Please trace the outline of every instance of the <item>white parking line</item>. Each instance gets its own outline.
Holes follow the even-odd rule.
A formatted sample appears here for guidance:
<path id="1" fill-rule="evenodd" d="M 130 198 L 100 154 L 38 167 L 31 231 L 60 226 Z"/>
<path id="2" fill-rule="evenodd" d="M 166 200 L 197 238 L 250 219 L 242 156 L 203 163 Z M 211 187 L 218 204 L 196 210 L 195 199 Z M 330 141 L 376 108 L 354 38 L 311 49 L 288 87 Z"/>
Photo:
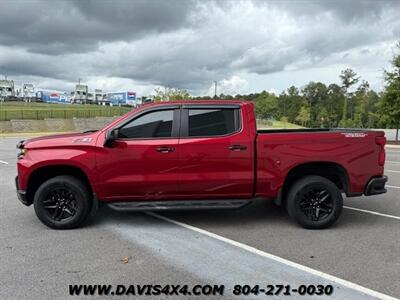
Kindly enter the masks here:
<path id="1" fill-rule="evenodd" d="M 386 161 L 386 163 L 400 163 L 400 161 Z"/>
<path id="2" fill-rule="evenodd" d="M 196 232 L 226 243 L 231 245 L 242 249 L 251 253 L 276 261 L 286 265 L 308 273 L 336 283 L 365 294 L 381 299 L 391 299 L 395 300 L 396 298 L 387 295 L 370 289 L 362 286 L 340 278 L 331 275 L 308 267 L 291 261 L 274 255 L 255 248 L 250 246 L 230 239 L 219 235 L 194 226 L 171 219 L 151 212 L 147 212 L 147 214 L 170 223 L 177 225 Z"/>
<path id="3" fill-rule="evenodd" d="M 390 215 L 377 212 L 368 210 L 361 209 L 353 207 L 345 206 L 342 207 L 348 209 L 358 211 L 375 215 L 381 216 L 398 220 L 400 220 L 400 216 Z"/>
<path id="4" fill-rule="evenodd" d="M 400 220 L 400 216 L 390 215 L 377 212 L 373 211 L 356 208 L 355 207 L 343 206 L 344 208 L 348 209 L 362 212 L 367 213 L 368 213 L 380 216 L 391 218 L 395 219 Z M 389 188 L 400 189 L 400 186 L 385 185 L 385 187 Z M 386 170 L 388 172 L 393 172 L 400 173 L 400 171 Z"/>
<path id="5" fill-rule="evenodd" d="M 8 162 L 1 160 L 0 159 L 0 163 L 5 164 L 7 164 L 8 166 Z"/>
<path id="6" fill-rule="evenodd" d="M 400 171 L 392 170 L 385 170 L 385 172 L 398 173 L 400 173 Z"/>
<path id="7" fill-rule="evenodd" d="M 400 189 L 400 186 L 399 186 L 385 185 L 385 187 L 397 189 Z"/>

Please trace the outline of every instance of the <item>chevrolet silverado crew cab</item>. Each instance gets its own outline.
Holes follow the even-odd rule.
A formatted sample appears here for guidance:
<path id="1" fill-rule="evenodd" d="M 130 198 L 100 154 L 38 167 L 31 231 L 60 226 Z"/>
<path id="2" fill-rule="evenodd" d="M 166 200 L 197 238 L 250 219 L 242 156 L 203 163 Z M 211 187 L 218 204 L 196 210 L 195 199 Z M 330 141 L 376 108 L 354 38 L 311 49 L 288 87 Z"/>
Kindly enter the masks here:
<path id="1" fill-rule="evenodd" d="M 333 224 L 341 213 L 344 194 L 348 197 L 386 193 L 384 170 L 386 140 L 382 131 L 322 129 L 257 130 L 253 103 L 242 101 L 183 101 L 147 104 L 133 110 L 98 131 L 33 138 L 19 143 L 16 184 L 18 197 L 26 205 L 33 205 L 38 218 L 49 227 L 61 229 L 79 227 L 102 203 L 118 210 L 215 209 L 243 207 L 256 199 L 272 199 L 286 208 L 290 217 L 305 228 L 325 228 Z"/>

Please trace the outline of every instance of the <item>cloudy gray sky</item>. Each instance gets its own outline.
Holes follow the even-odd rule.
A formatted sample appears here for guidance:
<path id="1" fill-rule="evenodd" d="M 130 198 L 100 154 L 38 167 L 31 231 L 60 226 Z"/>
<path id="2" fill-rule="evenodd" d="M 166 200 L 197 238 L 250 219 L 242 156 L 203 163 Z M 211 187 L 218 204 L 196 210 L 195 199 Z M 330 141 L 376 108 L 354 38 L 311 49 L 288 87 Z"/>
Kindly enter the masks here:
<path id="1" fill-rule="evenodd" d="M 220 92 L 237 94 L 266 90 L 279 92 L 291 85 L 301 86 L 312 80 L 328 83 L 338 81 L 339 71 L 350 66 L 377 91 L 382 89 L 382 70 L 389 66 L 388 62 L 393 54 L 395 42 L 400 39 L 400 1 L 381 0 L 346 1 L 305 1 L 301 0 L 285 1 L 199 1 L 193 0 L 73 1 L 14 1 L 2 0 L 0 11 L 0 76 L 7 75 L 18 84 L 30 82 L 41 88 L 71 91 L 80 77 L 91 89 L 100 88 L 106 91 L 127 90 L 137 91 L 139 95 L 152 93 L 155 87 L 162 86 L 185 88 L 195 95 L 211 93 L 213 80 L 219 82 Z"/>

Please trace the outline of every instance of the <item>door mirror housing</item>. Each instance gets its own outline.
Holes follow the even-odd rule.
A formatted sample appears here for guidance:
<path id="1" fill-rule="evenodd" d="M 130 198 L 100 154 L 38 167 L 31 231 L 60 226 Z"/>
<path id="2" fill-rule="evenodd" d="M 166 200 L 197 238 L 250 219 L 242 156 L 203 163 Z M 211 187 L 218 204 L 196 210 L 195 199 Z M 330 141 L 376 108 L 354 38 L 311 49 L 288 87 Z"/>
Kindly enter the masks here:
<path id="1" fill-rule="evenodd" d="M 107 131 L 106 138 L 104 144 L 105 148 L 106 147 L 112 148 L 113 146 L 113 142 L 118 139 L 119 135 L 119 129 L 117 128 L 112 130 L 108 132 Z"/>

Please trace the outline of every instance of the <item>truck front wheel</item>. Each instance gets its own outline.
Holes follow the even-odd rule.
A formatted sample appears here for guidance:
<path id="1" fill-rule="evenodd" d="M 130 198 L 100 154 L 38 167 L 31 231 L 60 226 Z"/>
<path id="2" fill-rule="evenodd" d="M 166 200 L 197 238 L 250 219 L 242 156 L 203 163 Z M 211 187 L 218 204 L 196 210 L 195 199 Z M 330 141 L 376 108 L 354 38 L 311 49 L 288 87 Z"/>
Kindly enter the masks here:
<path id="1" fill-rule="evenodd" d="M 70 229 L 78 227 L 87 219 L 91 207 L 90 194 L 87 187 L 78 178 L 62 175 L 64 176 L 57 176 L 44 182 L 37 190 L 34 197 L 34 208 L 37 216 L 41 222 L 51 228 L 58 229 Z"/>
<path id="2" fill-rule="evenodd" d="M 307 176 L 295 182 L 290 189 L 287 198 L 287 210 L 291 218 L 298 222 L 302 226 L 305 228 L 314 229 L 320 229 L 329 227 L 338 219 L 341 213 L 343 205 L 343 200 L 340 189 L 331 181 L 321 176 Z"/>

